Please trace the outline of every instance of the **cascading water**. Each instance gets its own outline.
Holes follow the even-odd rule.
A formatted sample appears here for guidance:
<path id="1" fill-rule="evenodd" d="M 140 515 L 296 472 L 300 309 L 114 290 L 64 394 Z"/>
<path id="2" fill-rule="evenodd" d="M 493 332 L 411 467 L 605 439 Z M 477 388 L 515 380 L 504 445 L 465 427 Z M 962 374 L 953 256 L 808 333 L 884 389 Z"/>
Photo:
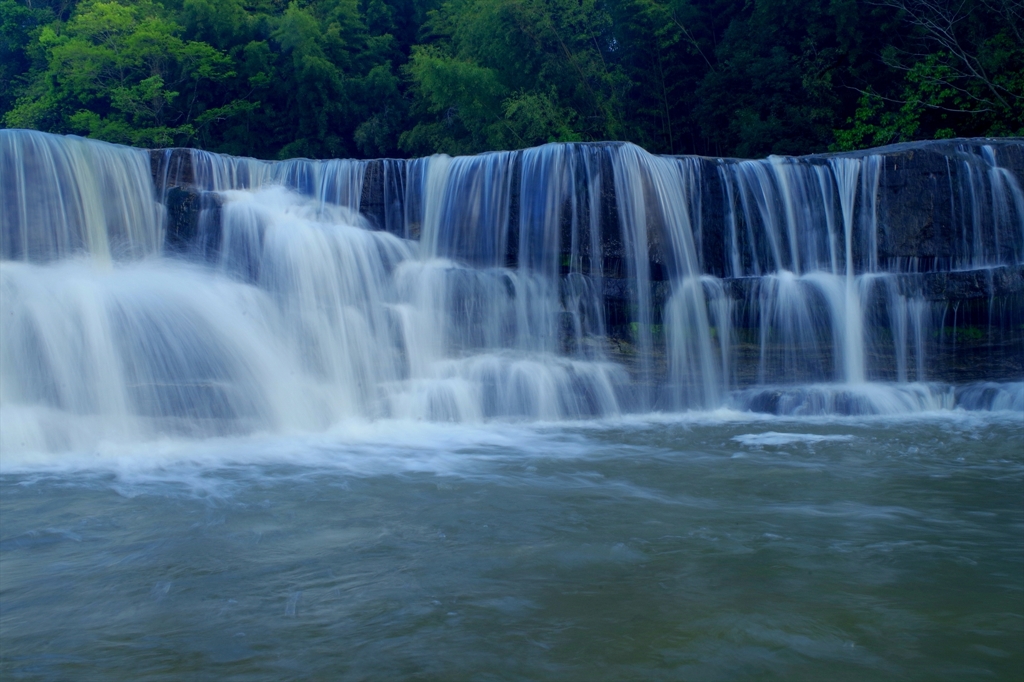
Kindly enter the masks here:
<path id="1" fill-rule="evenodd" d="M 0 130 L 0 167 L 2 448 L 56 450 L 87 448 L 102 440 L 137 440 L 168 434 L 204 435 L 272 430 L 319 430 L 343 420 L 391 417 L 451 421 L 579 418 L 633 411 L 736 407 L 777 412 L 886 412 L 981 404 L 1024 405 L 1021 386 L 1002 386 L 1000 397 L 926 383 L 978 315 L 927 297 L 927 271 L 987 272 L 989 290 L 1008 267 L 1012 285 L 1024 261 L 1024 198 L 1018 177 L 999 160 L 1015 146 L 964 145 L 946 162 L 949 191 L 949 254 L 899 256 L 899 221 L 881 218 L 898 177 L 883 154 L 746 161 L 654 157 L 629 144 L 562 144 L 470 157 L 372 161 L 259 161 L 177 149 L 151 153 L 77 138 Z M 1020 345 L 1020 298 L 993 295 L 986 308 L 990 330 L 1013 349 Z"/>
<path id="2" fill-rule="evenodd" d="M 158 252 L 162 242 L 163 210 L 153 193 L 149 153 L 142 150 L 97 143 L 79 138 L 64 138 L 32 131 L 4 131 L 0 136 L 0 256 L 5 261 L 16 260 L 42 262 L 86 254 L 99 262 L 150 255 Z"/>

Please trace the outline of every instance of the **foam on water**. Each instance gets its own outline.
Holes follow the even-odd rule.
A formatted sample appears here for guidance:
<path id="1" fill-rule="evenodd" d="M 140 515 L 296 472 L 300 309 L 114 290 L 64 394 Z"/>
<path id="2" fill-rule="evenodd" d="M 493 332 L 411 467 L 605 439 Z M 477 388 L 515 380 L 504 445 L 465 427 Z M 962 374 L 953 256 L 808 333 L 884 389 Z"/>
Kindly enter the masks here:
<path id="1" fill-rule="evenodd" d="M 731 439 L 747 446 L 762 446 L 767 445 L 771 446 L 786 445 L 794 443 L 813 443 L 829 441 L 850 441 L 854 437 L 847 435 L 830 435 L 795 433 L 784 433 L 770 431 L 762 433 L 737 435 Z"/>
<path id="2" fill-rule="evenodd" d="M 939 429 L 972 434 L 993 425 L 1021 426 L 1019 409 L 983 411 L 937 410 L 903 414 L 847 415 L 827 414 L 791 416 L 722 409 L 706 411 L 629 414 L 602 419 L 561 421 L 452 423 L 404 419 L 347 419 L 321 431 L 285 431 L 197 438 L 168 435 L 131 441 L 95 438 L 88 448 L 68 448 L 58 453 L 43 449 L 5 447 L 0 462 L 0 475 L 34 476 L 114 476 L 114 481 L 125 485 L 170 483 L 183 484 L 198 492 L 230 485 L 235 478 L 254 479 L 312 475 L 321 472 L 364 477 L 415 473 L 488 478 L 507 475 L 502 466 L 527 466 L 539 460 L 595 460 L 660 456 L 693 440 L 692 447 L 721 449 L 728 440 L 753 448 L 804 443 L 809 445 L 851 443 L 858 431 L 904 427 L 910 431 Z M 17 413 L 10 410 L 1 426 L 8 436 L 32 421 L 20 421 Z M 86 420 L 71 429 L 85 431 L 90 427 Z M 61 415 L 53 415 L 49 427 L 61 423 Z M 658 442 L 663 433 L 670 440 Z"/>

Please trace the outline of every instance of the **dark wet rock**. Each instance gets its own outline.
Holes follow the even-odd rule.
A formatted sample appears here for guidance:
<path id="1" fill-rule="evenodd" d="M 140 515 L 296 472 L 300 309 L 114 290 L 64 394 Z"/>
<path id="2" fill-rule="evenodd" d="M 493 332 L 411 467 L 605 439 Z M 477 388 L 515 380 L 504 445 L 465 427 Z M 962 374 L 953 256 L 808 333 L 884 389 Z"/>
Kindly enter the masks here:
<path id="1" fill-rule="evenodd" d="M 384 230 L 401 237 L 409 237 L 405 223 L 405 200 L 407 177 L 405 160 L 387 159 L 370 160 L 366 165 L 359 208 L 361 214 L 366 218 L 373 229 Z"/>
<path id="2" fill-rule="evenodd" d="M 171 187 L 165 194 L 165 204 L 168 215 L 165 239 L 165 245 L 168 250 L 176 252 L 187 252 L 196 236 L 201 208 L 201 193 L 195 189 L 183 187 Z"/>
<path id="3" fill-rule="evenodd" d="M 160 192 L 173 187 L 185 188 L 195 185 L 191 150 L 183 148 L 150 149 L 150 162 L 155 186 Z"/>
<path id="4" fill-rule="evenodd" d="M 169 252 L 182 254 L 187 253 L 198 254 L 209 260 L 217 251 L 220 243 L 222 197 L 216 193 L 200 191 L 192 187 L 170 187 L 165 194 L 165 205 L 167 209 L 167 222 L 165 238 L 165 247 Z"/>
<path id="5" fill-rule="evenodd" d="M 1017 140 L 958 140 L 929 142 L 882 149 L 884 167 L 879 180 L 878 205 L 878 255 L 881 262 L 890 259 L 916 259 L 926 267 L 941 267 L 943 261 L 956 259 L 969 260 L 972 254 L 964 252 L 965 248 L 979 245 L 990 255 L 1006 250 L 1020 241 L 1020 228 L 1012 219 L 999 222 L 997 231 L 984 231 L 976 238 L 973 233 L 975 216 L 964 201 L 973 193 L 981 194 L 983 187 L 979 182 L 992 170 L 985 158 L 994 158 L 1000 167 L 1010 171 L 1019 178 L 1024 176 L 1024 142 Z M 976 217 L 994 222 L 994 216 L 983 213 Z M 987 197 L 975 196 L 974 200 L 986 204 Z"/>
<path id="6" fill-rule="evenodd" d="M 1001 297 L 1024 292 L 1024 265 L 1016 265 L 960 271 L 897 275 L 901 294 L 911 297 L 920 296 L 930 301 Z"/>

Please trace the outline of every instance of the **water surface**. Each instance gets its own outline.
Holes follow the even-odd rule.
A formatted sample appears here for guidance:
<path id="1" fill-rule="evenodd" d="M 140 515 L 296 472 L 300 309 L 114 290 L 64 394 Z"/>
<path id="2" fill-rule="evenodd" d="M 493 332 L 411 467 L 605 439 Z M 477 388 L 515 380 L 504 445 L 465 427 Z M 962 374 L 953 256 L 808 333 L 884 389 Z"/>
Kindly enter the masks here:
<path id="1" fill-rule="evenodd" d="M 79 454 L 5 455 L 0 469 L 0 675 L 5 679 L 102 679 L 739 680 L 1019 680 L 1024 672 L 1024 431 L 1020 414 L 947 412 L 896 418 L 762 418 L 727 412 L 578 423 L 457 425 L 386 421 L 337 427 L 332 433 L 119 446 Z"/>

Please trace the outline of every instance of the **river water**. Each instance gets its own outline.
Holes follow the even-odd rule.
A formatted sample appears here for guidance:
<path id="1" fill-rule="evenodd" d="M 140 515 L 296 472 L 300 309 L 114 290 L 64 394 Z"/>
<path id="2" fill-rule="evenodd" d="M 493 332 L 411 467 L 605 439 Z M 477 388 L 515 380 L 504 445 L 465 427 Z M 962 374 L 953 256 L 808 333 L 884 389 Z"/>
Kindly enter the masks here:
<path id="1" fill-rule="evenodd" d="M 4 679 L 97 679 L 746 680 L 1020 680 L 1024 667 L 1024 428 L 1019 411 L 971 412 L 949 410 L 901 417 L 778 418 L 729 411 L 624 417 L 590 422 L 464 425 L 393 421 L 350 422 L 318 435 L 290 434 L 107 446 L 81 453 L 4 455 L 0 469 L 0 676 Z"/>

